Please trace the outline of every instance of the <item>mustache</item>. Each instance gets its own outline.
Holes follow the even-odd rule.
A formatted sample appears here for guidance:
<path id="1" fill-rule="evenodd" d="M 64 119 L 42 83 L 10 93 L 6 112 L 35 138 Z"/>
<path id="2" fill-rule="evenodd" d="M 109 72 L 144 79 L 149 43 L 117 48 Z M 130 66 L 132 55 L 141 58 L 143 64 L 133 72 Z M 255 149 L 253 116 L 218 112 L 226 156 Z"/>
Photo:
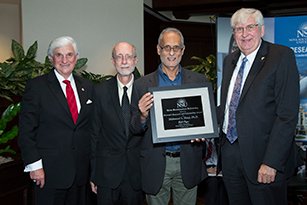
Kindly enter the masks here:
<path id="1" fill-rule="evenodd" d="M 129 67 L 131 70 L 133 67 L 134 66 L 126 65 L 121 65 L 118 67 L 122 68 Z"/>

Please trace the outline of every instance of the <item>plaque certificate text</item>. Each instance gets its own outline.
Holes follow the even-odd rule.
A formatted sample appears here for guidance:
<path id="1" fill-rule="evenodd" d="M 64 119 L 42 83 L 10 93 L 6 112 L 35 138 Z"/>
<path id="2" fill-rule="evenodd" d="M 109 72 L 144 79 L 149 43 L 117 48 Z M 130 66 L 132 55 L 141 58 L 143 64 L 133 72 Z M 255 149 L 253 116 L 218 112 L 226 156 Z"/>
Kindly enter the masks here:
<path id="1" fill-rule="evenodd" d="M 175 86 L 149 88 L 149 90 L 154 96 L 154 103 L 150 111 L 153 141 L 154 143 L 165 142 L 180 141 L 189 140 L 197 138 L 207 138 L 218 137 L 216 115 L 211 83 L 204 83 L 200 84 L 196 84 Z"/>

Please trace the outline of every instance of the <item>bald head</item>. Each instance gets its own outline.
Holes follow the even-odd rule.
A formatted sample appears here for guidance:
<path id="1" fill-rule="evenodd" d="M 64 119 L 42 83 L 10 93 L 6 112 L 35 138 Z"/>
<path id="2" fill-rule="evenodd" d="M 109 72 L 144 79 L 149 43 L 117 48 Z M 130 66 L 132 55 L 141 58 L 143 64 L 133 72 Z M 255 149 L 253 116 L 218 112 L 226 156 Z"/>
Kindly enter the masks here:
<path id="1" fill-rule="evenodd" d="M 117 44 L 113 47 L 112 54 L 112 58 L 116 59 L 115 58 L 117 50 L 124 49 L 122 48 L 130 49 L 134 56 L 137 56 L 136 52 L 136 48 L 132 45 L 126 42 L 121 42 Z"/>
<path id="2" fill-rule="evenodd" d="M 113 49 L 112 52 L 112 62 L 116 69 L 119 74 L 119 75 L 126 76 L 131 75 L 134 70 L 137 63 L 138 59 L 136 55 L 136 48 L 132 45 L 126 42 L 121 42 L 117 44 L 116 44 Z"/>

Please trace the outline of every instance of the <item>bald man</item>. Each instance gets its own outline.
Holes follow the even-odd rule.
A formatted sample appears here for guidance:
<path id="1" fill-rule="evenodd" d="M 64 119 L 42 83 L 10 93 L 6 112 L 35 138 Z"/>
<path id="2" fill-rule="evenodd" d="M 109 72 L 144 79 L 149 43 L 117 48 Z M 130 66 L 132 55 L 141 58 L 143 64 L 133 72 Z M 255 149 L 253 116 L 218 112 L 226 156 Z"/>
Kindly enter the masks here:
<path id="1" fill-rule="evenodd" d="M 114 46 L 111 60 L 117 72 L 117 75 L 106 81 L 95 86 L 95 92 L 96 100 L 93 127 L 93 132 L 91 136 L 92 142 L 92 174 L 91 183 L 92 191 L 97 194 L 97 200 L 99 205 L 106 204 L 134 204 L 132 205 L 142 204 L 142 198 L 140 168 L 140 151 L 141 137 L 132 135 L 129 130 L 125 125 L 130 123 L 130 104 L 134 77 L 133 72 L 138 60 L 135 47 L 125 42 L 121 42 Z M 128 113 L 128 116 L 124 115 L 123 112 Z"/>

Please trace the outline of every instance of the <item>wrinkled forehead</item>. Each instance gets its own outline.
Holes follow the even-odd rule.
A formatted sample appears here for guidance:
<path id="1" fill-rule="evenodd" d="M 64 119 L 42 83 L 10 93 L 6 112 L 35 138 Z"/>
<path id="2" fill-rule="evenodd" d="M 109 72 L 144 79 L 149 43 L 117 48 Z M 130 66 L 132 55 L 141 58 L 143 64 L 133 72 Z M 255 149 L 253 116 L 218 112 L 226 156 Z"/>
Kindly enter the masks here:
<path id="1" fill-rule="evenodd" d="M 134 54 L 134 50 L 133 46 L 132 46 L 129 44 L 119 44 L 121 45 L 117 45 L 114 49 L 115 56 L 116 55 L 125 55 L 127 54 L 132 55 Z"/>
<path id="2" fill-rule="evenodd" d="M 172 31 L 168 31 L 170 32 L 167 32 L 162 35 L 161 44 L 162 45 L 164 46 L 169 45 L 173 46 L 174 45 L 182 46 L 181 40 L 181 36 L 177 33 Z"/>

